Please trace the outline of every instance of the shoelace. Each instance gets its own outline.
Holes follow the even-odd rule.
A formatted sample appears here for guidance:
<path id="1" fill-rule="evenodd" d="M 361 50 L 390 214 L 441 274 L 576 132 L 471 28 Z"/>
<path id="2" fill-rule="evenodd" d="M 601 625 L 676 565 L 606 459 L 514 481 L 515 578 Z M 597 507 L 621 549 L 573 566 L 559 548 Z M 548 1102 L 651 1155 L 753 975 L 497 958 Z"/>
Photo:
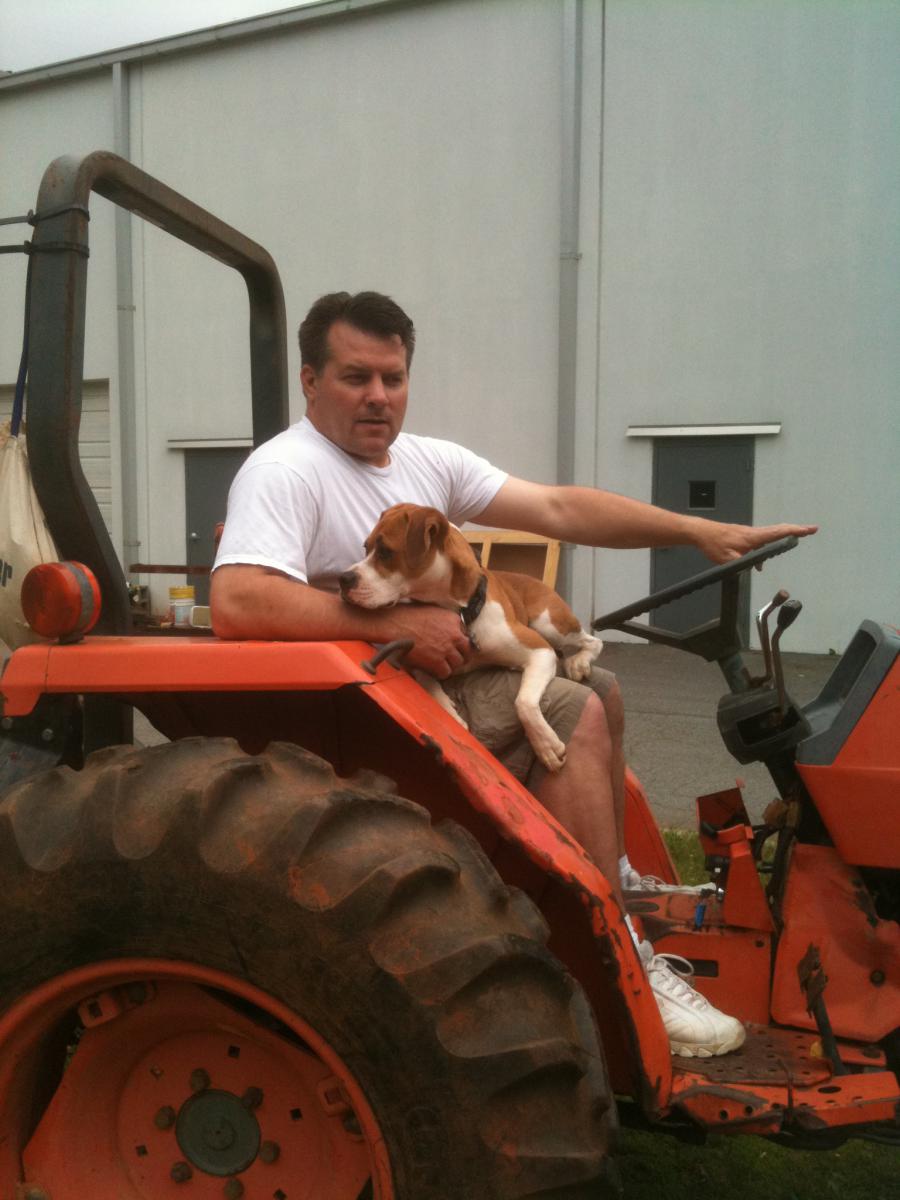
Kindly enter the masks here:
<path id="1" fill-rule="evenodd" d="M 655 887 L 666 887 L 673 886 L 661 878 L 653 875 L 642 875 L 639 881 L 641 890 L 651 890 Z M 707 885 L 699 885 L 705 890 L 710 891 L 714 891 L 714 885 L 711 884 Z"/>
<path id="2" fill-rule="evenodd" d="M 648 966 L 648 974 L 654 970 L 661 972 L 666 977 L 666 989 L 677 999 L 684 999 L 696 1008 L 706 1008 L 709 1002 L 693 986 L 694 970 L 690 962 L 680 955 L 668 953 L 655 954 Z"/>
<path id="3" fill-rule="evenodd" d="M 661 878 L 653 875 L 642 875 L 639 880 L 640 889 L 648 891 L 666 883 Z"/>

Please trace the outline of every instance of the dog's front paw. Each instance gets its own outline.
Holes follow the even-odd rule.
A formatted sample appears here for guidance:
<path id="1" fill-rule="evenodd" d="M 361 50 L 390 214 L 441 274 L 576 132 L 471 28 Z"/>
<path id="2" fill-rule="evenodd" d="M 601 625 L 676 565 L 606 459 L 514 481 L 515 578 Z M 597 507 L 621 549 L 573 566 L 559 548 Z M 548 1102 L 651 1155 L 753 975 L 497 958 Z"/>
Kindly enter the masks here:
<path id="1" fill-rule="evenodd" d="M 588 636 L 581 650 L 564 658 L 563 663 L 563 668 L 568 678 L 576 682 L 581 682 L 589 676 L 592 665 L 602 650 L 603 644 L 601 640 Z"/>
<path id="2" fill-rule="evenodd" d="M 588 651 L 583 650 L 564 659 L 563 667 L 566 674 L 569 679 L 576 682 L 581 682 L 589 675 L 592 663 L 592 656 Z"/>
<path id="3" fill-rule="evenodd" d="M 566 754 L 566 746 L 556 735 L 551 733 L 551 738 L 541 738 L 539 744 L 533 743 L 533 748 L 538 759 L 548 771 L 555 772 L 561 769 L 565 762 Z"/>

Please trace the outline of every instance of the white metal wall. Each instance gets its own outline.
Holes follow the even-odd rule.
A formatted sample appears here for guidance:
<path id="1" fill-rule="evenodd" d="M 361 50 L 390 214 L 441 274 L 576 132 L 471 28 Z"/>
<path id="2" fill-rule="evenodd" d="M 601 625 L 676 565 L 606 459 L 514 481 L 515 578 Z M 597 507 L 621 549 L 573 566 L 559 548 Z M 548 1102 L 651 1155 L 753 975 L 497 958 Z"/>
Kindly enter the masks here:
<path id="1" fill-rule="evenodd" d="M 21 215 L 36 207 L 38 187 L 45 168 L 60 154 L 83 154 L 112 142 L 109 72 L 101 73 L 0 96 L 0 145 L 3 151 L 3 169 L 0 173 L 0 216 Z M 120 478 L 117 389 L 115 264 L 113 230 L 113 206 L 98 196 L 92 204 L 90 230 L 91 254 L 88 281 L 83 407 L 81 438 L 83 467 L 117 546 L 121 535 L 120 489 L 111 482 Z M 19 366 L 23 328 L 23 308 L 26 264 L 24 255 L 0 256 L 0 388 L 9 405 Z M 32 232 L 28 225 L 12 225 L 1 229 L 3 243 L 25 242 Z"/>
<path id="2" fill-rule="evenodd" d="M 896 623 L 900 606 L 900 546 L 895 527 L 900 504 L 900 134 L 900 5 L 884 2 L 716 0 L 607 0 L 604 100 L 598 475 L 613 489 L 650 498 L 652 445 L 624 438 L 628 425 L 782 421 L 782 435 L 757 439 L 755 522 L 818 521 L 821 533 L 755 579 L 754 599 L 762 603 L 782 579 L 806 606 L 788 638 L 792 649 L 842 649 L 862 615 Z M 612 609 L 642 593 L 648 574 L 647 553 L 598 555 L 598 609 Z"/>
<path id="3" fill-rule="evenodd" d="M 555 473 L 556 303 L 558 265 L 559 7 L 540 0 L 457 0 L 354 18 L 190 56 L 145 63 L 132 83 L 132 153 L 136 162 L 263 243 L 274 255 L 285 284 L 291 340 L 292 412 L 303 413 L 296 378 L 300 367 L 293 332 L 311 301 L 326 290 L 375 288 L 393 294 L 415 319 L 418 335 L 408 428 L 460 440 L 519 473 L 549 480 Z M 176 508 L 183 490 L 181 455 L 163 450 L 168 438 L 239 436 L 249 433 L 249 373 L 244 353 L 246 304 L 240 279 L 144 226 L 141 295 L 144 368 L 138 379 L 146 394 L 151 496 L 165 495 Z M 179 554 L 179 528 L 155 500 L 148 510 L 154 560 Z"/>
<path id="4" fill-rule="evenodd" d="M 756 520 L 818 520 L 823 532 L 778 566 L 778 579 L 806 600 L 806 614 L 790 633 L 792 648 L 841 648 L 861 615 L 897 621 L 898 447 L 900 195 L 899 5 L 886 0 L 781 0 L 425 0 L 279 29 L 259 37 L 146 57 L 129 64 L 131 158 L 268 247 L 282 270 L 292 331 L 315 295 L 337 288 L 387 290 L 410 310 L 420 331 L 408 427 L 462 440 L 519 475 L 550 481 L 556 472 L 563 129 L 580 131 L 577 314 L 561 336 L 574 339 L 576 480 L 650 499 L 652 445 L 625 437 L 628 425 L 780 421 L 782 434 L 758 442 Z M 245 437 L 250 429 L 245 294 L 239 277 L 137 221 L 133 248 L 141 559 L 160 562 L 183 557 L 183 461 L 172 439 Z M 55 154 L 114 146 L 110 71 L 0 93 L 0 136 L 5 153 L 0 212 L 32 207 L 41 170 Z M 94 202 L 86 374 L 110 379 L 113 480 L 119 471 L 115 276 L 110 208 Z M 572 597 L 584 616 L 616 606 L 647 591 L 647 553 L 581 552 L 576 558 Z M 23 264 L 7 256 L 0 298 L 0 383 L 12 383 L 17 363 Z M 578 123 L 565 110 L 572 67 L 570 34 L 582 19 Z M 292 415 L 302 411 L 292 339 Z M 756 579 L 755 601 L 773 589 L 774 571 Z"/>

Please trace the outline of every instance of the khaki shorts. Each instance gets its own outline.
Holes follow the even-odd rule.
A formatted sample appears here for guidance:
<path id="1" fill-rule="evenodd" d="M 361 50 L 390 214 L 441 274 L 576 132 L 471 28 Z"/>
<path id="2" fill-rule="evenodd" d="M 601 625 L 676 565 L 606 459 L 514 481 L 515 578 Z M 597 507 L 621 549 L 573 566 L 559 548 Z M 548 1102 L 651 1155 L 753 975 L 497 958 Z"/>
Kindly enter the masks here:
<path id="1" fill-rule="evenodd" d="M 503 668 L 485 668 L 443 680 L 442 685 L 473 733 L 507 768 L 518 779 L 533 789 L 544 773 L 524 733 L 515 710 L 515 701 L 521 681 L 521 673 Z M 602 700 L 617 686 L 613 673 L 593 666 L 590 675 L 583 683 L 576 683 L 561 675 L 550 682 L 540 702 L 540 708 L 551 726 L 563 742 L 568 744 L 591 690 Z"/>

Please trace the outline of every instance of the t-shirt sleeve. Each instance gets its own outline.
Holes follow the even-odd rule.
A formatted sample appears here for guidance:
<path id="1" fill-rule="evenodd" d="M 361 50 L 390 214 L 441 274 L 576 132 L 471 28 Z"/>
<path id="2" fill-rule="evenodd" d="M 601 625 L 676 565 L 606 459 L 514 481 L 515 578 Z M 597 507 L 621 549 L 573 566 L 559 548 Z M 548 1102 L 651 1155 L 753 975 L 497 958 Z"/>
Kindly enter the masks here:
<path id="1" fill-rule="evenodd" d="M 458 524 L 474 518 L 486 508 L 509 477 L 508 473 L 494 466 L 487 460 L 464 447 L 450 442 L 437 442 L 438 451 L 444 458 L 450 481 L 447 515 L 451 521 Z"/>
<path id="2" fill-rule="evenodd" d="M 234 480 L 229 493 L 225 526 L 213 569 L 226 564 L 250 564 L 272 568 L 307 583 L 307 555 L 318 521 L 317 504 L 308 486 L 296 472 L 280 463 L 264 462 L 243 468 Z"/>

